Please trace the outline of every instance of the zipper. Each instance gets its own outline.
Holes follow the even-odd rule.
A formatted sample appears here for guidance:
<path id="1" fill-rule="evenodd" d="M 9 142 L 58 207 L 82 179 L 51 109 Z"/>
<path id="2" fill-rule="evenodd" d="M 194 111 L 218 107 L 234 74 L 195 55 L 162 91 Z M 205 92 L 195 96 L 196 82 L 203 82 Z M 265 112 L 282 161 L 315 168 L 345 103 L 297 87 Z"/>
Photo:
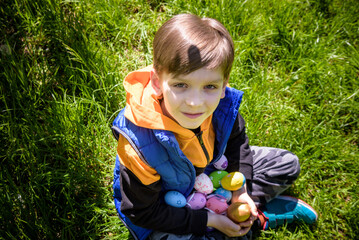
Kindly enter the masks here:
<path id="1" fill-rule="evenodd" d="M 204 144 L 202 136 L 203 132 L 204 131 L 200 131 L 200 133 L 196 134 L 196 136 L 204 153 L 206 157 L 207 163 L 208 165 L 209 161 L 209 155 L 207 150 Z"/>

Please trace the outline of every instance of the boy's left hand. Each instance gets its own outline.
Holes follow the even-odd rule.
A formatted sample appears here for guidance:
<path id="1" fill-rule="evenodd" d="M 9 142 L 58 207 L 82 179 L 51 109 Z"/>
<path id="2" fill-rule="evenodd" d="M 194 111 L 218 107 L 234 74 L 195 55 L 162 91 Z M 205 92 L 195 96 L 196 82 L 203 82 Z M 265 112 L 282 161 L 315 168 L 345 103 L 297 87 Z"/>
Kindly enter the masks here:
<path id="1" fill-rule="evenodd" d="M 246 186 L 244 186 L 244 187 L 234 192 L 233 193 L 232 199 L 232 203 L 235 202 L 247 203 L 250 207 L 251 211 L 251 215 L 248 220 L 245 221 L 238 224 L 243 228 L 247 228 L 247 232 L 249 231 L 254 222 L 257 218 L 258 217 L 258 213 L 257 208 L 254 202 L 248 194 L 246 188 Z"/>

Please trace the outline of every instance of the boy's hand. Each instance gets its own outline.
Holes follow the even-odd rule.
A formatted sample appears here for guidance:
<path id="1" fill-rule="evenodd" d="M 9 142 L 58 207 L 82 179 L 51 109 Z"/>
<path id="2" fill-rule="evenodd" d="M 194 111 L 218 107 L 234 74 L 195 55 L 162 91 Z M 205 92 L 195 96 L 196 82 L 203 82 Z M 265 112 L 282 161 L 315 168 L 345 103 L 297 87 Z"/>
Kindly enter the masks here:
<path id="1" fill-rule="evenodd" d="M 244 187 L 234 192 L 233 193 L 232 199 L 232 203 L 235 202 L 247 203 L 250 207 L 251 211 L 251 215 L 248 220 L 247 220 L 244 222 L 238 223 L 246 234 L 250 229 L 256 219 L 257 219 L 258 215 L 257 208 L 255 204 L 251 198 L 248 194 L 246 190 L 246 184 Z"/>
<path id="2" fill-rule="evenodd" d="M 208 219 L 207 226 L 209 227 L 213 227 L 220 231 L 229 237 L 245 236 L 244 235 L 250 230 L 248 229 L 247 231 L 247 227 L 242 228 L 240 225 L 235 223 L 227 217 L 223 215 L 208 212 Z"/>
<path id="3" fill-rule="evenodd" d="M 255 204 L 251 198 L 248 194 L 246 188 L 246 184 L 244 187 L 234 192 L 232 198 L 231 203 L 236 202 L 247 203 L 250 207 L 251 211 L 251 215 L 248 220 L 245 221 L 238 224 L 235 223 L 227 217 L 223 215 L 216 214 L 208 212 L 208 219 L 207 226 L 215 228 L 230 237 L 243 236 L 247 234 L 254 222 L 258 216 L 257 208 Z"/>

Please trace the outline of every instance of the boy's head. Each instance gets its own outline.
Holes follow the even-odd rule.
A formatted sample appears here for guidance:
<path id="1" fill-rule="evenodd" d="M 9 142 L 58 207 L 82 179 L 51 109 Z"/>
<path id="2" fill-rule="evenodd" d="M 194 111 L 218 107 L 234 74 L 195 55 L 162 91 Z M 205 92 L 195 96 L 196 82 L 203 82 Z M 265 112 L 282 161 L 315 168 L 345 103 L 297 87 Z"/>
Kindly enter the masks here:
<path id="1" fill-rule="evenodd" d="M 233 42 L 228 32 L 221 23 L 214 19 L 204 18 L 189 14 L 182 14 L 174 17 L 165 23 L 158 31 L 155 36 L 154 43 L 154 67 L 155 71 L 151 75 L 151 84 L 157 97 L 162 100 L 160 102 L 163 114 L 175 121 L 183 127 L 189 129 L 197 129 L 207 119 L 208 119 L 218 106 L 220 99 L 225 97 L 225 91 L 234 56 Z"/>
<path id="2" fill-rule="evenodd" d="M 234 57 L 234 47 L 232 39 L 225 27 L 221 23 L 214 19 L 208 18 L 201 18 L 195 15 L 189 14 L 181 14 L 175 16 L 164 24 L 156 33 L 153 44 L 154 57 L 153 61 L 156 72 L 160 74 L 166 72 L 175 76 L 188 74 L 202 68 L 213 69 L 220 70 L 223 74 L 224 79 L 228 80 Z"/>

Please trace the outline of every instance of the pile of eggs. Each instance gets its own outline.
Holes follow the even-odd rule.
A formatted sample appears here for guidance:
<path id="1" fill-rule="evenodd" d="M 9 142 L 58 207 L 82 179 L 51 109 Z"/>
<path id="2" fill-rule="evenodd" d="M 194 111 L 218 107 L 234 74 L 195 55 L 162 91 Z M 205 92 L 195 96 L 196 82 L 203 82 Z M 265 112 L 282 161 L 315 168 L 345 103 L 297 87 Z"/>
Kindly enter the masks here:
<path id="1" fill-rule="evenodd" d="M 203 173 L 197 176 L 195 181 L 194 188 L 195 191 L 186 198 L 179 192 L 175 191 L 168 191 L 165 195 L 165 202 L 169 205 L 175 207 L 184 207 L 186 206 L 194 210 L 205 209 L 214 213 L 221 214 L 226 214 L 226 212 L 232 197 L 232 191 L 235 191 L 241 188 L 245 183 L 245 178 L 243 174 L 239 172 L 233 172 L 229 173 L 225 171 L 228 165 L 228 160 L 224 155 L 213 165 L 217 170 L 207 175 Z"/>

